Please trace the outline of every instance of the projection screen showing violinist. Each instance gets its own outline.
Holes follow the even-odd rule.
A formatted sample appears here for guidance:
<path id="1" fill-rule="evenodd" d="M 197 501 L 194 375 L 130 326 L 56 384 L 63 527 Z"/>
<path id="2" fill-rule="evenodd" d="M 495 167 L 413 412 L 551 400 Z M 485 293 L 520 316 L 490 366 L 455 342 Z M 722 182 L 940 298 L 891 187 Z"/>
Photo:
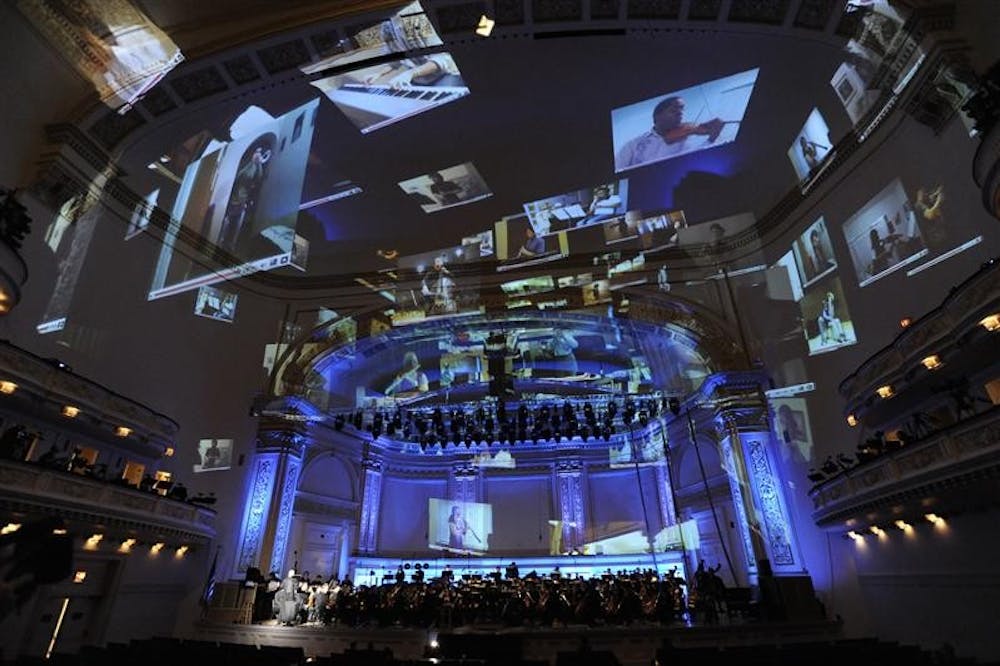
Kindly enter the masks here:
<path id="1" fill-rule="evenodd" d="M 760 70 L 753 69 L 675 92 L 671 92 L 617 109 L 612 110 L 612 136 L 616 172 L 623 171 L 729 143 L 735 141 Z"/>
<path id="2" fill-rule="evenodd" d="M 432 549 L 472 555 L 485 554 L 489 549 L 489 539 L 493 530 L 492 508 L 490 504 L 454 501 L 442 499 L 430 498 L 428 512 L 428 547 Z"/>

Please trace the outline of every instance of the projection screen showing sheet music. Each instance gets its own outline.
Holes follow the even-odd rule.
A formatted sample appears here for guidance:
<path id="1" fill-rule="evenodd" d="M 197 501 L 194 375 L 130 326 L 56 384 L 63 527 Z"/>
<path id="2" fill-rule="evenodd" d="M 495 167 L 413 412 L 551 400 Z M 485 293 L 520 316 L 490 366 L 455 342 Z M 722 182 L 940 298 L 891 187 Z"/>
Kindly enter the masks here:
<path id="1" fill-rule="evenodd" d="M 365 134 L 396 122 L 461 98 L 470 93 L 450 53 L 435 53 L 428 55 L 402 59 L 312 81 L 312 85 L 322 92 Z"/>
<path id="2" fill-rule="evenodd" d="M 174 221 L 165 237 L 148 298 L 152 300 L 256 272 L 290 265 L 294 248 L 295 230 L 319 100 L 315 99 L 277 118 L 272 118 L 256 106 L 250 108 L 231 126 L 232 140 L 213 149 L 188 165 L 171 213 Z M 193 246 L 175 251 L 180 242 Z"/>
<path id="3" fill-rule="evenodd" d="M 454 501 L 430 497 L 428 511 L 428 547 L 432 549 L 472 555 L 482 555 L 489 551 L 489 539 L 493 531 L 493 523 L 492 508 L 490 504 Z"/>
<path id="4" fill-rule="evenodd" d="M 613 110 L 611 115 L 615 170 L 619 172 L 729 143 L 735 141 L 758 76 L 759 69 L 753 69 L 675 92 L 671 92 Z"/>

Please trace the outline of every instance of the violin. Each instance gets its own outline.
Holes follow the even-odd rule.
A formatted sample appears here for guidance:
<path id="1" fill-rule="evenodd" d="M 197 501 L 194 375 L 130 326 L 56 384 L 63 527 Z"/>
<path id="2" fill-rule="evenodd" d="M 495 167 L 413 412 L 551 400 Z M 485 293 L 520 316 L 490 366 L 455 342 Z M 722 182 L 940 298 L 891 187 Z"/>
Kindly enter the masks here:
<path id="1" fill-rule="evenodd" d="M 714 118 L 703 123 L 683 123 L 660 134 L 668 145 L 683 141 L 693 135 L 703 135 L 708 137 L 708 142 L 715 142 L 726 124 L 737 124 L 741 121 L 724 121 L 718 118 Z"/>

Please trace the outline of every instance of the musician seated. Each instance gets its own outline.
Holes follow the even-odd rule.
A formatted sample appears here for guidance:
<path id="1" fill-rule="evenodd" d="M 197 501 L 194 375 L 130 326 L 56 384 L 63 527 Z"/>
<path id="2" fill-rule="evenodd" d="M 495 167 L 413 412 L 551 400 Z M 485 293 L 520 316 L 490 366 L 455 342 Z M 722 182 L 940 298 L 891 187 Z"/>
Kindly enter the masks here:
<path id="1" fill-rule="evenodd" d="M 683 154 L 704 146 L 697 146 L 691 137 L 702 137 L 701 144 L 712 144 L 717 140 L 726 123 L 717 117 L 701 123 L 684 123 L 683 116 L 685 103 L 681 97 L 670 96 L 664 99 L 656 105 L 653 111 L 653 128 L 643 133 L 624 144 L 616 156 L 616 170 L 619 171 Z"/>
<path id="2" fill-rule="evenodd" d="M 514 580 L 519 578 L 519 571 L 516 562 L 512 561 L 506 568 L 506 578 L 510 580 Z"/>

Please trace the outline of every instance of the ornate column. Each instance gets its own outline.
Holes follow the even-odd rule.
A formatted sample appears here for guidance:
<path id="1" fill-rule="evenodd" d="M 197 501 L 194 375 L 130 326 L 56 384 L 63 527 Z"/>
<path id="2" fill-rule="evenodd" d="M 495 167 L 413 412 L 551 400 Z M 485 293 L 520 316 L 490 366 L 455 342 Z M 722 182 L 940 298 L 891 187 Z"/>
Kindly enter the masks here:
<path id="1" fill-rule="evenodd" d="M 364 473 L 361 515 L 358 531 L 358 539 L 357 550 L 363 554 L 372 554 L 376 552 L 377 546 L 377 536 L 381 499 L 383 462 L 379 456 L 370 453 L 361 461 Z"/>
<path id="2" fill-rule="evenodd" d="M 674 490 L 672 480 L 672 476 L 668 467 L 670 463 L 669 458 L 655 465 L 656 482 L 659 511 L 662 525 L 667 526 L 671 526 L 677 523 L 677 518 L 676 507 L 674 499 Z"/>
<path id="3" fill-rule="evenodd" d="M 279 571 L 283 569 L 299 474 L 301 467 L 306 437 L 293 426 L 289 426 L 286 422 L 262 421 L 257 438 L 257 449 L 252 460 L 236 559 L 236 572 L 241 573 L 254 566 L 267 571 Z"/>
<path id="4" fill-rule="evenodd" d="M 562 526 L 562 551 L 569 551 L 580 547 L 585 539 L 585 520 L 583 495 L 585 468 L 580 460 L 576 458 L 570 458 L 557 461 L 554 468 L 555 492 L 559 507 L 559 513 Z"/>
<path id="5" fill-rule="evenodd" d="M 752 510 L 756 530 L 771 568 L 777 574 L 802 574 L 804 570 L 791 524 L 790 516 L 783 492 L 783 488 L 774 454 L 776 443 L 767 424 L 768 408 L 764 405 L 750 415 L 744 410 L 724 416 L 726 432 L 723 442 L 727 466 L 732 462 L 742 470 L 741 484 L 749 489 L 749 495 L 742 498 Z"/>

